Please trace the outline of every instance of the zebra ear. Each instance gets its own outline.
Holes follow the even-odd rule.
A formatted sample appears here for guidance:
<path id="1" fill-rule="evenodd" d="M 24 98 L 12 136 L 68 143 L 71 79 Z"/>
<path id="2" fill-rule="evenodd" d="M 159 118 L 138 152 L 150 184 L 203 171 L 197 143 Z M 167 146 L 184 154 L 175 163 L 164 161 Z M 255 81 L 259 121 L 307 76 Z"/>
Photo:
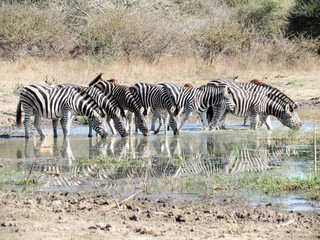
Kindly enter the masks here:
<path id="1" fill-rule="evenodd" d="M 142 115 L 144 111 L 144 107 L 141 107 L 140 110 L 140 114 Z"/>
<path id="2" fill-rule="evenodd" d="M 121 109 L 119 108 L 117 108 L 115 114 L 116 112 L 116 116 L 120 117 L 121 115 Z"/>
<path id="3" fill-rule="evenodd" d="M 89 83 L 89 86 L 92 86 L 96 84 L 99 80 L 103 80 L 102 77 L 103 73 L 100 73 L 96 78 Z"/>
<path id="4" fill-rule="evenodd" d="M 292 105 L 291 107 L 289 103 L 288 102 L 285 106 L 285 111 L 288 112 L 290 111 L 291 113 L 293 110 Z"/>
<path id="5" fill-rule="evenodd" d="M 296 109 L 298 108 L 298 106 L 296 102 L 293 104 L 293 108 Z"/>
<path id="6" fill-rule="evenodd" d="M 224 87 L 226 88 L 226 92 L 229 94 L 231 94 L 231 89 L 228 87 Z"/>

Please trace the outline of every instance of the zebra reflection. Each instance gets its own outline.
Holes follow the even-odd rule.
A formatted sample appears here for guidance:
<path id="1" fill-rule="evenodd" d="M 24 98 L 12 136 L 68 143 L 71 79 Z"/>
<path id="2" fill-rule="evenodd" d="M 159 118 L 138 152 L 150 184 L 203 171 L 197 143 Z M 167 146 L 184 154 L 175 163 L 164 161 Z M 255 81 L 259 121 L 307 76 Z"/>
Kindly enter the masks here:
<path id="1" fill-rule="evenodd" d="M 62 147 L 58 148 L 54 142 L 52 153 L 55 157 L 47 159 L 40 158 L 35 161 L 34 170 L 45 173 L 39 177 L 45 186 L 84 186 L 101 189 L 113 189 L 130 182 L 141 183 L 147 181 L 161 180 L 166 177 L 178 178 L 191 175 L 202 176 L 211 176 L 217 174 L 235 174 L 249 172 L 259 172 L 268 170 L 277 165 L 281 165 L 285 159 L 297 154 L 286 147 L 273 146 L 267 143 L 259 141 L 252 143 L 237 142 L 217 141 L 218 136 L 210 135 L 204 135 L 190 144 L 190 139 L 177 136 L 166 136 L 154 138 L 137 137 L 133 138 L 127 138 L 89 139 L 89 160 L 75 159 L 68 139 L 64 142 Z M 38 150 L 38 158 L 41 153 L 41 142 L 36 142 L 34 149 Z M 23 166 L 27 172 L 31 163 L 25 162 Z M 69 159 L 67 162 L 60 157 Z M 97 156 L 99 161 L 94 161 Z"/>

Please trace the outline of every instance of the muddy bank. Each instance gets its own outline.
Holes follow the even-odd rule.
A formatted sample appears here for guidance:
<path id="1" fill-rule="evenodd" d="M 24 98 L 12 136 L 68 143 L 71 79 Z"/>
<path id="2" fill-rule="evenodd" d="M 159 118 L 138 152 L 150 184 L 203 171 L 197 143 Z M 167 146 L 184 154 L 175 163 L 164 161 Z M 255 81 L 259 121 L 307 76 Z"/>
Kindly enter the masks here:
<path id="1" fill-rule="evenodd" d="M 130 199 L 119 196 L 112 196 L 100 193 L 89 194 L 61 192 L 63 193 L 54 193 L 20 192 L 1 190 L 0 195 L 0 239 L 144 239 L 269 239 L 320 239 L 320 212 L 313 212 L 285 211 L 281 209 L 281 205 L 268 204 L 255 206 L 251 205 L 250 201 L 227 198 L 220 200 L 210 198 L 199 200 L 181 200 L 170 198 L 153 198 L 141 193 Z"/>

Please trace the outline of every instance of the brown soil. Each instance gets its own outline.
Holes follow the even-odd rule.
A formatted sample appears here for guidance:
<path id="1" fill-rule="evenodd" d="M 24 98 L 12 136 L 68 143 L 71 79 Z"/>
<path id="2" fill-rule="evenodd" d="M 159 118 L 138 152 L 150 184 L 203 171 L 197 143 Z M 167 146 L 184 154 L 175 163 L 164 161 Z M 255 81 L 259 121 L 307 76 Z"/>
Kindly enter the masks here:
<path id="1" fill-rule="evenodd" d="M 188 201 L 167 198 L 161 199 L 153 199 L 141 193 L 137 196 L 121 204 L 121 197 L 110 196 L 102 194 L 62 193 L 41 193 L 25 191 L 18 192 L 14 191 L 0 190 L 0 239 L 220 239 L 320 239 L 320 212 L 296 212 L 282 210 L 282 206 L 270 204 L 254 206 L 247 200 L 240 200 L 229 198 L 222 200 L 209 199 Z M 44 76 L 48 74 L 57 77 L 59 83 L 70 82 L 84 85 L 93 78 L 97 72 L 110 72 L 105 78 L 117 78 L 123 84 L 129 85 L 138 82 L 173 82 L 182 84 L 190 82 L 197 87 L 214 78 L 232 78 L 234 68 L 229 71 L 211 72 L 214 77 L 203 74 L 195 76 L 194 73 L 198 68 L 191 65 L 174 65 L 158 67 L 159 69 L 139 67 L 135 70 L 135 65 L 121 67 L 111 74 L 110 68 L 98 69 L 86 65 L 82 66 L 59 63 L 54 67 L 47 63 L 30 60 L 16 63 L 3 63 L 0 67 L 0 124 L 1 134 L 11 135 L 10 130 L 15 128 L 15 111 L 18 100 L 17 88 L 21 85 L 25 86 L 32 83 L 44 83 Z M 282 74 L 264 71 L 258 72 L 243 71 L 239 73 L 236 69 L 240 81 L 248 81 L 254 78 L 259 78 L 285 92 L 288 96 L 297 101 L 299 106 L 304 109 L 320 108 L 320 80 L 318 72 L 311 74 L 307 73 L 298 75 L 294 73 Z M 50 121 L 43 121 L 47 126 L 51 125 Z M 155 76 L 154 80 L 149 77 Z"/>
<path id="2" fill-rule="evenodd" d="M 320 212 L 310 212 L 288 211 L 280 210 L 281 206 L 271 204 L 252 206 L 249 201 L 227 198 L 222 200 L 208 199 L 191 201 L 166 198 L 155 199 L 139 194 L 135 197 L 121 203 L 122 199 L 103 194 L 56 193 L 16 192 L 1 191 L 0 196 L 0 239 L 320 239 Z"/>

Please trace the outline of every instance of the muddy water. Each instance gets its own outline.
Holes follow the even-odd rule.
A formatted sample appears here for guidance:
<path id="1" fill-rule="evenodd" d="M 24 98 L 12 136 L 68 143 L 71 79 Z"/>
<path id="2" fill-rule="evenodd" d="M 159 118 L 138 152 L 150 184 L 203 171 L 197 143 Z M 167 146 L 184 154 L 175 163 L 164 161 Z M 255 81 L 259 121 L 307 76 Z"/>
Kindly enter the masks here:
<path id="1" fill-rule="evenodd" d="M 21 131 L 9 133 L 14 137 L 0 139 L 0 181 L 1 187 L 10 188 L 22 188 L 27 178 L 32 184 L 27 188 L 42 191 L 104 191 L 112 193 L 132 193 L 144 188 L 150 195 L 172 195 L 185 198 L 196 198 L 213 194 L 213 187 L 216 178 L 220 176 L 235 176 L 241 174 L 255 173 L 260 174 L 275 174 L 284 176 L 305 178 L 312 172 L 320 168 L 319 163 L 314 163 L 314 147 L 313 142 L 303 141 L 304 132 L 319 131 L 319 126 L 318 115 L 313 112 L 303 112 L 299 114 L 305 123 L 299 132 L 293 132 L 273 119 L 274 132 L 263 129 L 256 131 L 250 130 L 242 125 L 242 120 L 238 118 L 228 118 L 228 130 L 211 132 L 199 130 L 202 126 L 192 123 L 186 125 L 180 136 L 173 136 L 171 132 L 167 135 L 162 134 L 145 137 L 141 135 L 124 138 L 113 136 L 103 139 L 97 137 L 87 138 L 87 127 L 73 127 L 69 138 L 63 139 L 60 132 L 58 139 L 54 139 L 50 130 L 46 130 L 46 139 L 42 141 L 37 135 L 27 140 L 17 136 Z M 246 197 L 260 201 L 277 201 L 288 202 L 296 208 L 301 210 L 306 207 L 305 201 L 292 196 L 285 198 L 272 199 L 266 196 L 249 195 L 245 192 Z M 236 195 L 240 193 L 226 193 Z M 311 206 L 318 206 L 316 202 Z M 304 202 L 299 209 L 301 201 Z M 320 152 L 318 145 L 318 157 Z"/>

